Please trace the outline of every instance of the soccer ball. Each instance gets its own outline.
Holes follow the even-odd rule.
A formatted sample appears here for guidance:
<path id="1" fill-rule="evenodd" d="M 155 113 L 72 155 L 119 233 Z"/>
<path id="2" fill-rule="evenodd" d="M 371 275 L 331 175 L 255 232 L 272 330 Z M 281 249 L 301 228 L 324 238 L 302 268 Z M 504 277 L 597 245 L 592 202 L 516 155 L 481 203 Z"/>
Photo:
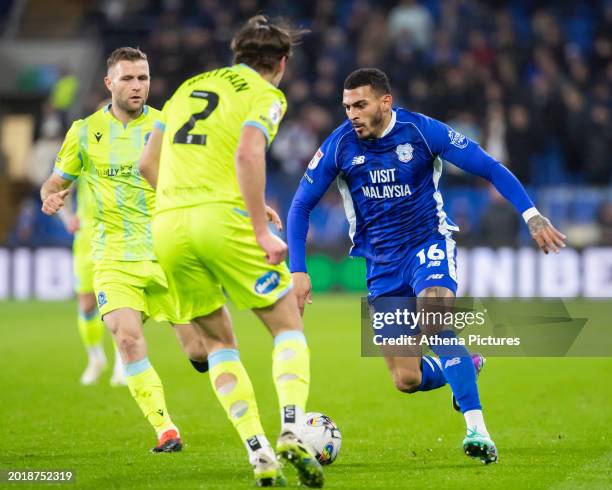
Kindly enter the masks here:
<path id="1" fill-rule="evenodd" d="M 323 465 L 328 465 L 334 462 L 338 455 L 342 441 L 341 434 L 337 426 L 331 418 L 321 413 L 315 412 L 310 412 L 305 414 L 303 423 L 300 432 L 300 436 L 303 442 L 311 448 L 319 462 Z"/>

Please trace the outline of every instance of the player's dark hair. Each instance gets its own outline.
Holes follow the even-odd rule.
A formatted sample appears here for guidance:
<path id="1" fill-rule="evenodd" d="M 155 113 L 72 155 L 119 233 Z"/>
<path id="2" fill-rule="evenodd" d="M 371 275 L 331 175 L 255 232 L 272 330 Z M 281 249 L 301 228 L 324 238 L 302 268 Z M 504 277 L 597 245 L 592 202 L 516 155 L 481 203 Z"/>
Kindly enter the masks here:
<path id="1" fill-rule="evenodd" d="M 147 60 L 147 55 L 138 48 L 128 47 L 121 47 L 114 50 L 109 56 L 107 60 L 107 68 L 110 68 L 116 64 L 120 61 L 132 61 Z"/>
<path id="2" fill-rule="evenodd" d="M 301 37 L 309 31 L 304 29 L 297 29 L 282 21 L 276 21 L 272 23 L 265 15 L 258 15 L 249 19 L 234 36 L 231 42 L 231 48 L 234 53 L 234 63 L 244 63 L 257 71 L 268 72 L 275 72 L 282 56 L 289 58 L 292 53 L 292 47 L 299 43 Z"/>
<path id="3" fill-rule="evenodd" d="M 349 90 L 364 86 L 371 86 L 374 92 L 381 95 L 392 93 L 389 80 L 386 74 L 382 70 L 375 68 L 361 68 L 354 71 L 348 75 L 344 82 L 344 89 Z"/>

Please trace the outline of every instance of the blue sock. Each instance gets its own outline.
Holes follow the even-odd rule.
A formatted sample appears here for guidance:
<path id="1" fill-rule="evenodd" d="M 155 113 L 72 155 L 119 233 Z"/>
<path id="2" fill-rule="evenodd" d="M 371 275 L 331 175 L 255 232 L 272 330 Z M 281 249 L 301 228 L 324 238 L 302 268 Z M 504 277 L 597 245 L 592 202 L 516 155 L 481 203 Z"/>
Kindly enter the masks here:
<path id="1" fill-rule="evenodd" d="M 472 359 L 469 353 L 465 347 L 460 345 L 446 346 L 441 346 L 431 345 L 431 349 L 439 356 L 443 369 L 445 378 L 450 386 L 460 408 L 462 413 L 475 409 L 482 410 L 476 379 L 476 374 Z M 444 331 L 436 336 L 443 338 L 456 338 L 455 332 L 450 331 Z"/>
<path id="2" fill-rule="evenodd" d="M 446 379 L 440 362 L 438 359 L 431 356 L 423 356 L 421 359 L 421 365 L 422 379 L 418 391 L 427 391 L 439 388 L 446 384 Z"/>

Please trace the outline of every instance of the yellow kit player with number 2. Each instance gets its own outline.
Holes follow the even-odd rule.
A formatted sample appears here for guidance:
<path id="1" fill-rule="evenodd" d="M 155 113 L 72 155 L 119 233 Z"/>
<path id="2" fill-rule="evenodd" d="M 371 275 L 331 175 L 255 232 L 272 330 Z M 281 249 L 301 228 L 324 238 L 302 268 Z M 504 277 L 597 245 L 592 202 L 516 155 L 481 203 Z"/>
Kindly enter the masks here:
<path id="1" fill-rule="evenodd" d="M 286 244 L 269 231 L 265 209 L 265 153 L 275 136 L 286 109 L 285 97 L 278 87 L 293 45 L 301 33 L 269 22 L 264 16 L 256 16 L 245 24 L 231 41 L 236 65 L 205 72 L 184 82 L 165 105 L 158 123 L 143 154 L 140 170 L 153 186 L 157 185 L 157 203 L 153 229 L 155 251 L 168 278 L 170 289 L 177 300 L 179 321 L 191 321 L 202 330 L 209 361 L 212 387 L 245 446 L 258 484 L 262 486 L 283 485 L 285 480 L 275 454 L 263 431 L 251 382 L 239 356 L 224 293 L 239 307 L 252 309 L 267 327 L 274 338 L 273 377 L 281 410 L 281 431 L 276 447 L 277 454 L 296 467 L 302 484 L 313 487 L 323 486 L 323 469 L 297 435 L 309 392 L 309 353 L 288 269 L 285 264 Z"/>
<path id="2" fill-rule="evenodd" d="M 138 160 L 160 112 L 145 105 L 149 87 L 149 69 L 146 55 L 135 48 L 119 48 L 112 53 L 107 61 L 108 72 L 104 82 L 111 94 L 111 103 L 83 120 L 75 121 L 67 134 L 57 159 L 54 172 L 41 188 L 42 211 L 52 216 L 62 207 L 70 184 L 78 178 L 87 185 L 93 196 L 93 237 L 92 241 L 93 283 L 99 310 L 105 324 L 111 330 L 125 366 L 126 381 L 131 393 L 157 434 L 159 440 L 153 452 L 173 452 L 181 450 L 182 444 L 178 430 L 169 416 L 160 379 L 147 357 L 147 348 L 143 333 L 143 322 L 147 317 L 173 322 L 181 344 L 194 360 L 202 361 L 207 358 L 200 337 L 192 325 L 178 325 L 174 303 L 168 291 L 166 278 L 153 252 L 152 231 L 152 214 L 155 203 L 155 192 L 139 173 Z"/>

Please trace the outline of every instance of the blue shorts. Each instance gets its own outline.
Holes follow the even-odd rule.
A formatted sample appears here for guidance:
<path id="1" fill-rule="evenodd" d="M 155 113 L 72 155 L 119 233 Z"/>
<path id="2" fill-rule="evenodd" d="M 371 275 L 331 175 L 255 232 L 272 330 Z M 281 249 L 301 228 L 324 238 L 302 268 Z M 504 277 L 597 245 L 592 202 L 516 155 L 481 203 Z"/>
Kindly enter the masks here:
<path id="1" fill-rule="evenodd" d="M 397 261 L 381 264 L 367 260 L 367 284 L 370 300 L 380 296 L 415 297 L 425 288 L 438 286 L 447 288 L 456 294 L 457 286 L 456 253 L 455 241 L 451 238 L 438 234 L 408 249 L 403 258 Z"/>

